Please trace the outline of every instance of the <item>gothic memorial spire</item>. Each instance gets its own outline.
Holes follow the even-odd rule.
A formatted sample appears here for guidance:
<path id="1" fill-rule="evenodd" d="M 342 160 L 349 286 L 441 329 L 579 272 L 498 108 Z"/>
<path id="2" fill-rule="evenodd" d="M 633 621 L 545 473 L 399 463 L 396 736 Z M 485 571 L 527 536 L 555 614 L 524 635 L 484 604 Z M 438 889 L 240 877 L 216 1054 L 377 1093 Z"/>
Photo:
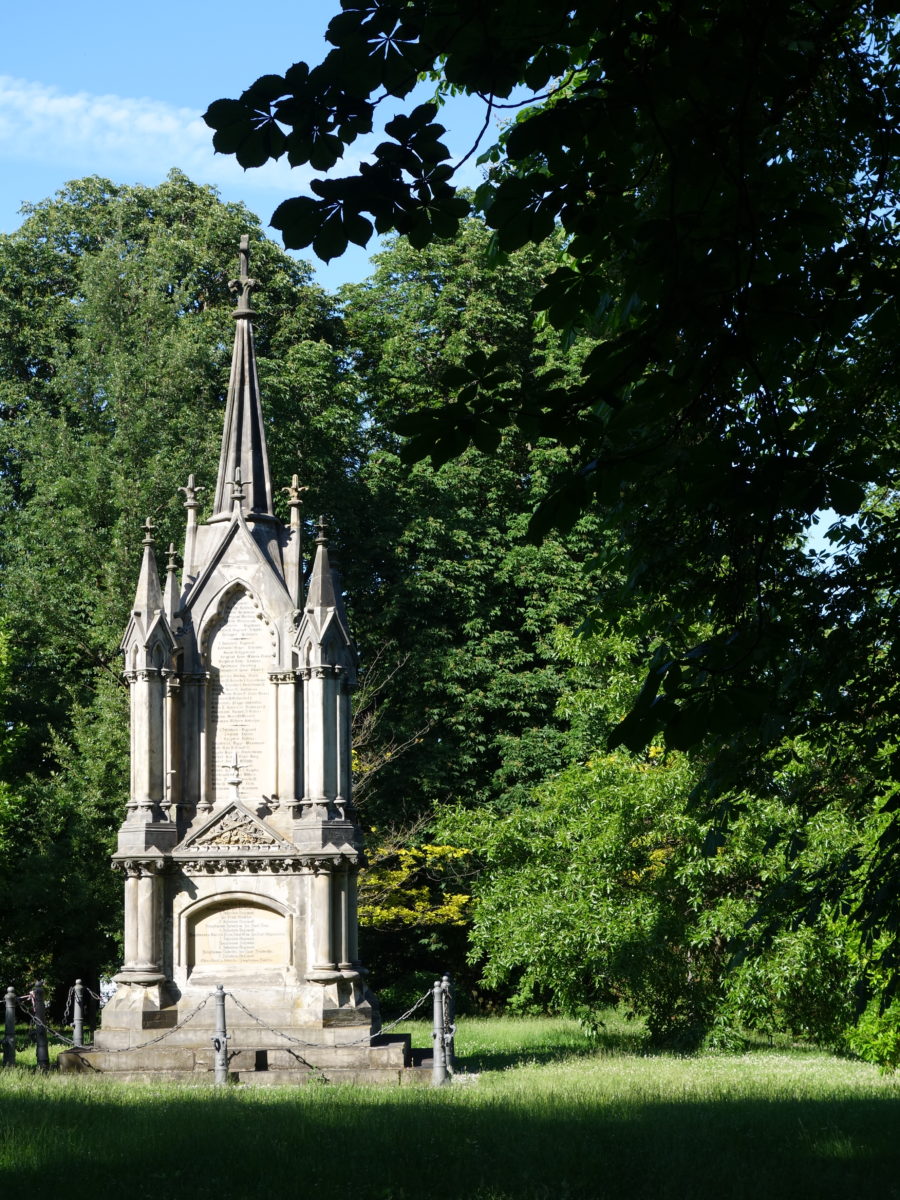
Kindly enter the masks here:
<path id="1" fill-rule="evenodd" d="M 237 485 L 242 511 L 248 521 L 274 516 L 271 483 L 261 405 L 252 323 L 254 312 L 250 306 L 250 295 L 259 283 L 249 275 L 249 236 L 243 234 L 240 245 L 240 277 L 229 282 L 229 287 L 238 297 L 233 316 L 236 322 L 235 335 L 222 444 L 212 520 L 231 518 Z"/>

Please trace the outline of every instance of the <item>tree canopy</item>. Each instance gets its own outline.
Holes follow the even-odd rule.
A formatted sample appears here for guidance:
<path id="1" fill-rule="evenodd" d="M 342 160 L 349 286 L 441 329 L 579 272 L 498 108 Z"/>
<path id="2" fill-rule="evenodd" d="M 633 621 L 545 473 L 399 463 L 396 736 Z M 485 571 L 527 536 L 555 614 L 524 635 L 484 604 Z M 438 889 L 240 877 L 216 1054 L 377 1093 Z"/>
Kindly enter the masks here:
<path id="1" fill-rule="evenodd" d="M 379 994 L 402 1002 L 420 983 L 409 975 L 452 966 L 482 999 L 576 1011 L 589 1022 L 612 999 L 645 1017 L 655 1038 L 687 1048 L 705 1036 L 732 1045 L 746 1028 L 807 1034 L 891 1062 L 899 1058 L 898 1007 L 877 1011 L 892 974 L 871 961 L 891 940 L 883 922 L 872 925 L 872 946 L 850 918 L 872 863 L 887 855 L 894 750 L 890 491 L 870 495 L 825 570 L 786 538 L 782 548 L 782 657 L 751 663 L 772 702 L 761 715 L 731 685 L 716 692 L 731 721 L 729 739 L 657 736 L 647 748 L 607 747 L 624 714 L 641 703 L 640 663 L 678 619 L 688 647 L 713 637 L 715 614 L 689 592 L 662 594 L 626 577 L 636 529 L 594 503 L 538 540 L 527 538 L 530 516 L 579 458 L 579 447 L 529 435 L 510 417 L 496 452 L 465 444 L 447 462 L 410 461 L 395 426 L 410 411 L 451 405 L 469 364 L 488 364 L 478 388 L 498 411 L 552 374 L 559 386 L 576 387 L 599 339 L 589 328 L 565 330 L 526 315 L 565 246 L 564 232 L 497 258 L 490 229 L 477 216 L 464 219 L 456 235 L 418 248 L 395 236 L 375 259 L 372 276 L 333 299 L 309 284 L 308 271 L 260 237 L 253 217 L 176 173 L 155 190 L 84 179 L 30 209 L 18 233 L 0 239 L 0 316 L 5 334 L 0 371 L 6 436 L 0 540 L 0 693 L 5 723 L 0 758 L 0 896 L 5 910 L 0 965 L 12 980 L 36 971 L 65 983 L 115 964 L 119 895 L 107 859 L 126 793 L 125 700 L 116 649 L 134 586 L 141 518 L 149 511 L 175 545 L 184 527 L 178 486 L 193 469 L 207 486 L 216 462 L 232 327 L 226 282 L 239 232 L 250 227 L 261 278 L 256 339 L 274 478 L 285 480 L 299 468 L 310 489 L 307 511 L 329 513 L 362 660 L 354 743 L 356 785 L 372 861 L 361 893 L 364 946 Z M 702 803 L 718 779 L 718 804 Z"/>
<path id="2" fill-rule="evenodd" d="M 128 785 L 127 691 L 121 679 L 118 647 L 134 594 L 141 522 L 152 514 L 163 541 L 182 545 L 183 511 L 177 488 L 193 470 L 208 488 L 218 453 L 233 331 L 227 282 L 240 234 L 251 229 L 268 287 L 260 302 L 258 349 L 261 374 L 271 382 L 270 412 L 278 412 L 272 449 L 276 472 L 286 481 L 303 451 L 318 464 L 314 483 L 341 473 L 353 444 L 330 434 L 357 402 L 337 384 L 331 305 L 309 282 L 309 271 L 258 235 L 258 223 L 244 207 L 222 205 L 214 193 L 174 171 L 159 188 L 124 187 L 96 177 L 73 182 L 53 198 L 29 207 L 19 231 L 0 237 L 0 407 L 5 432 L 0 513 L 0 657 L 4 727 L 0 821 L 0 903 L 7 914 L 0 943 L 5 978 L 91 979 L 115 962 L 121 900 L 108 860 Z"/>
<path id="3" fill-rule="evenodd" d="M 107 860 L 127 788 L 127 691 L 121 680 L 118 647 L 134 591 L 142 519 L 152 513 L 162 541 L 181 546 L 183 511 L 179 487 L 193 471 L 208 503 L 218 451 L 233 329 L 228 281 L 241 231 L 251 229 L 259 288 L 256 345 L 273 478 L 284 482 L 299 470 L 307 487 L 307 513 L 326 512 L 343 568 L 363 668 L 355 731 L 356 789 L 375 865 L 362 910 L 382 983 L 407 968 L 464 960 L 470 884 L 453 881 L 465 849 L 433 845 L 434 814 L 451 802 L 505 806 L 563 765 L 563 721 L 555 712 L 565 680 L 551 649 L 555 624 L 574 621 L 602 576 L 586 567 L 598 535 L 593 519 L 538 548 L 523 539 L 531 506 L 543 493 L 563 451 L 531 446 L 511 427 L 500 461 L 473 449 L 442 468 L 404 463 L 385 421 L 414 397 L 432 394 L 435 364 L 500 351 L 523 379 L 561 350 L 555 331 L 539 334 L 518 318 L 539 286 L 547 252 L 531 248 L 486 274 L 488 233 L 478 221 L 466 222 L 457 241 L 417 252 L 402 243 L 384 250 L 371 279 L 348 290 L 342 309 L 309 281 L 309 272 L 259 235 L 255 218 L 174 172 L 160 188 L 122 187 L 101 179 L 77 180 L 53 198 L 32 206 L 18 232 L 0 239 L 0 322 L 5 334 L 0 371 L 6 433 L 0 537 L 0 695 L 5 721 L 0 770 L 0 894 L 7 915 L 0 944 L 0 963 L 10 979 L 35 971 L 63 981 L 113 965 L 121 899 Z"/>
<path id="4" fill-rule="evenodd" d="M 530 520 L 536 538 L 593 510 L 615 531 L 628 584 L 623 599 L 645 623 L 647 675 L 630 711 L 610 733 L 610 744 L 639 749 L 661 734 L 671 749 L 701 748 L 708 766 L 699 794 L 715 800 L 720 839 L 742 810 L 778 792 L 789 764 L 814 752 L 819 781 L 802 796 L 807 821 L 839 791 L 881 820 L 880 830 L 794 889 L 795 913 L 833 901 L 855 916 L 871 950 L 893 971 L 900 961 L 900 826 L 897 822 L 896 553 L 897 363 L 898 28 L 897 12 L 876 0 L 629 4 L 345 0 L 326 33 L 332 48 L 322 63 L 264 76 L 235 99 L 214 101 L 206 114 L 216 148 L 251 168 L 278 156 L 328 172 L 385 111 L 384 136 L 355 174 L 313 180 L 310 195 L 285 200 L 272 218 L 289 246 L 309 246 L 326 259 L 391 228 L 417 246 L 452 235 L 473 203 L 493 231 L 496 260 L 530 243 L 557 246 L 532 305 L 535 321 L 594 342 L 575 379 L 549 370 L 520 386 L 503 378 L 503 359 L 472 356 L 449 373 L 453 395 L 422 399 L 392 420 L 409 459 L 449 460 L 470 442 L 489 454 L 511 425 L 568 453 Z M 499 111 L 510 120 L 481 156 L 485 179 L 472 201 L 457 189 L 439 118 L 442 99 L 456 90 L 483 98 L 486 122 Z M 832 509 L 831 552 L 814 559 L 804 549 L 805 529 Z M 434 89 L 434 102 L 419 103 L 422 82 Z"/>

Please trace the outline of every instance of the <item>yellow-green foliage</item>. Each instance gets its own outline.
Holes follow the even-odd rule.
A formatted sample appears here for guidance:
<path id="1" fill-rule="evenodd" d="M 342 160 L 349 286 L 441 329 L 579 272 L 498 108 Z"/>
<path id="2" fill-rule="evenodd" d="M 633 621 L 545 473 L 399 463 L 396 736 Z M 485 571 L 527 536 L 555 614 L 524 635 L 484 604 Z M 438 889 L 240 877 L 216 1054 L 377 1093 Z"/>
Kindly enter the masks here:
<path id="1" fill-rule="evenodd" d="M 374 850 L 369 865 L 361 875 L 359 917 L 362 924 L 382 928 L 414 926 L 424 928 L 452 925 L 464 925 L 469 918 L 470 894 L 450 890 L 452 871 L 447 869 L 469 856 L 470 851 L 461 847 L 425 843 L 415 847 L 399 847 L 385 842 Z"/>

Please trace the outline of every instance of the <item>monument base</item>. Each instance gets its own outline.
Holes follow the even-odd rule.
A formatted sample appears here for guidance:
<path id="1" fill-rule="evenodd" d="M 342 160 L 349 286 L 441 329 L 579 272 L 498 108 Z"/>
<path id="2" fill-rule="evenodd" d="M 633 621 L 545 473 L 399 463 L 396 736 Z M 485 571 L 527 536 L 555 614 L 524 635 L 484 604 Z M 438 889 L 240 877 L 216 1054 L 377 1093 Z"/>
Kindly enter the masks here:
<path id="1" fill-rule="evenodd" d="M 336 1083 L 401 1085 L 428 1081 L 429 1073 L 414 1065 L 409 1035 L 373 1035 L 370 1044 L 348 1045 L 292 1046 L 274 1047 L 272 1037 L 267 1044 L 253 1045 L 243 1037 L 243 1031 L 237 1030 L 228 1039 L 228 1069 L 230 1082 L 263 1086 L 294 1086 L 312 1083 Z M 205 1041 L 199 1039 L 192 1045 L 174 1045 L 170 1042 L 121 1052 L 102 1048 L 70 1049 L 59 1054 L 58 1063 L 61 1072 L 99 1075 L 121 1081 L 168 1081 L 182 1083 L 211 1084 L 214 1080 L 214 1052 L 211 1038 Z"/>
<path id="2" fill-rule="evenodd" d="M 229 1074 L 234 1081 L 261 1085 L 302 1084 L 313 1081 L 397 1084 L 416 1076 L 408 1035 L 382 1036 L 377 1001 L 365 988 L 363 976 L 357 971 L 352 979 L 337 978 L 329 982 L 290 985 L 259 982 L 226 993 L 227 1054 Z M 119 974 L 119 987 L 103 1011 L 102 1023 L 91 1048 L 66 1050 L 59 1057 L 60 1071 L 103 1074 L 123 1080 L 168 1078 L 172 1080 L 203 1082 L 212 1080 L 214 1065 L 215 1009 L 210 988 L 199 983 L 180 994 L 174 983 L 135 982 Z"/>

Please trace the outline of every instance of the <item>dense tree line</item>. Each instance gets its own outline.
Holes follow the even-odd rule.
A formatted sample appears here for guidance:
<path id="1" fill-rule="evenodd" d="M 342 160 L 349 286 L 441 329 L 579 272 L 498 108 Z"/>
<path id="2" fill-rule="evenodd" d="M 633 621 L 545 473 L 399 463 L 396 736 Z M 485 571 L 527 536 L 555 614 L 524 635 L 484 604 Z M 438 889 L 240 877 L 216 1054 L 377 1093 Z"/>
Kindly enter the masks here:
<path id="1" fill-rule="evenodd" d="M 703 764 L 691 806 L 710 852 L 725 860 L 763 813 L 775 822 L 765 842 L 769 861 L 756 873 L 750 941 L 772 948 L 797 927 L 841 929 L 861 990 L 889 1002 L 900 981 L 900 826 L 897 821 L 896 550 L 897 369 L 898 13 L 872 0 L 630 4 L 344 0 L 327 33 L 330 51 L 319 65 L 295 64 L 208 108 L 215 146 L 251 168 L 275 156 L 325 172 L 384 117 L 382 138 L 356 173 L 313 180 L 309 195 L 287 199 L 272 217 L 287 242 L 329 258 L 387 228 L 400 230 L 419 248 L 450 235 L 474 205 L 494 231 L 497 254 L 560 243 L 562 252 L 533 301 L 535 315 L 565 336 L 596 338 L 577 379 L 544 377 L 544 387 L 496 388 L 497 363 L 475 357 L 464 365 L 449 404 L 427 404 L 393 422 L 410 440 L 406 455 L 446 462 L 467 445 L 495 449 L 511 425 L 570 454 L 530 521 L 536 539 L 593 512 L 622 549 L 631 616 L 643 633 L 644 684 L 607 732 L 607 746 L 639 752 L 658 742 Z M 498 109 L 512 118 L 499 135 L 479 147 L 486 176 L 473 201 L 457 189 L 440 119 L 441 99 L 458 90 L 482 98 L 487 132 Z M 829 533 L 832 552 L 812 562 L 802 549 L 803 530 L 827 508 L 838 515 Z M 895 1038 L 891 1015 L 872 1010 L 866 1022 Z M 434 91 L 434 103 L 419 103 L 423 79 Z"/>
<path id="2" fill-rule="evenodd" d="M 256 219 L 175 173 L 157 189 L 119 187 L 99 178 L 80 181 L 28 212 L 20 230 L 0 241 L 0 299 L 4 337 L 2 383 L 7 437 L 0 553 L 3 563 L 2 618 L 7 742 L 0 834 L 11 850 L 0 868 L 4 970 L 15 977 L 39 972 L 61 980 L 115 965 L 120 901 L 107 861 L 127 782 L 127 720 L 117 647 L 131 601 L 143 516 L 152 514 L 162 545 L 183 535 L 180 485 L 191 471 L 208 490 L 214 480 L 233 325 L 227 283 L 241 229 L 254 231 L 254 272 L 260 279 L 257 345 L 274 480 L 286 481 L 298 469 L 307 487 L 308 512 L 329 514 L 364 664 L 356 737 L 358 791 L 382 877 L 398 870 L 398 852 L 414 857 L 388 912 L 378 906 L 379 870 L 369 889 L 372 949 L 386 979 L 406 965 L 432 970 L 452 953 L 462 968 L 470 884 L 442 877 L 468 855 L 449 846 L 420 851 L 434 832 L 434 813 L 452 802 L 509 804 L 563 764 L 563 721 L 553 714 L 565 684 L 550 651 L 555 625 L 575 621 L 604 574 L 583 564 L 597 551 L 594 521 L 539 548 L 522 537 L 529 513 L 559 461 L 559 451 L 529 444 L 513 429 L 499 461 L 474 450 L 440 470 L 404 464 L 386 418 L 441 390 L 443 371 L 476 351 L 501 354 L 526 382 L 562 355 L 560 338 L 538 334 L 520 317 L 540 283 L 547 256 L 529 252 L 495 272 L 485 272 L 488 232 L 474 221 L 458 240 L 421 255 L 398 243 L 383 254 L 370 281 L 348 290 L 341 307 L 309 283 L 308 271 L 260 237 Z"/>
<path id="3" fill-rule="evenodd" d="M 239 233 L 250 228 L 259 279 L 257 342 L 274 480 L 286 482 L 297 469 L 309 487 L 307 512 L 329 514 L 363 666 L 356 725 L 356 778 L 372 859 L 361 910 L 377 987 L 403 995 L 408 974 L 453 964 L 482 1002 L 565 1009 L 591 1022 L 604 1003 L 623 1002 L 644 1017 L 659 1042 L 733 1044 L 746 1029 L 789 1030 L 891 1059 L 893 1017 L 877 1015 L 880 977 L 848 912 L 847 858 L 875 846 L 886 822 L 854 742 L 824 737 L 821 723 L 780 739 L 729 789 L 729 812 L 697 803 L 711 770 L 724 769 L 714 746 L 675 737 L 610 749 L 611 734 L 641 699 L 641 662 L 672 618 L 678 596 L 635 600 L 626 534 L 590 507 L 563 531 L 529 539 L 530 518 L 574 460 L 571 448 L 508 423 L 495 448 L 469 444 L 442 465 L 410 461 L 396 426 L 408 411 L 451 404 L 464 374 L 481 361 L 483 392 L 501 400 L 576 378 L 597 345 L 589 331 L 563 333 L 528 312 L 561 250 L 554 240 L 497 258 L 487 225 L 470 217 L 455 236 L 416 249 L 400 237 L 376 256 L 372 276 L 334 299 L 312 285 L 307 271 L 261 236 L 256 218 L 175 173 L 156 190 L 85 179 L 29 211 L 19 231 L 0 240 L 1 383 L 6 434 L 0 555 L 0 672 L 4 709 L 0 802 L 0 965 L 11 980 L 42 972 L 60 983 L 116 966 L 120 895 L 107 861 L 127 789 L 126 697 L 116 651 L 133 590 L 142 518 L 150 512 L 164 541 L 179 543 L 183 514 L 177 489 L 191 471 L 209 488 L 216 467 L 232 329 L 228 283 Z M 795 541 L 782 551 L 813 602 L 825 571 Z M 681 613 L 697 641 L 709 636 L 713 617 L 696 605 Z M 805 641 L 792 650 L 798 672 L 816 670 Z M 830 569 L 863 569 L 851 553 Z M 854 622 L 876 618 L 877 595 Z"/>

